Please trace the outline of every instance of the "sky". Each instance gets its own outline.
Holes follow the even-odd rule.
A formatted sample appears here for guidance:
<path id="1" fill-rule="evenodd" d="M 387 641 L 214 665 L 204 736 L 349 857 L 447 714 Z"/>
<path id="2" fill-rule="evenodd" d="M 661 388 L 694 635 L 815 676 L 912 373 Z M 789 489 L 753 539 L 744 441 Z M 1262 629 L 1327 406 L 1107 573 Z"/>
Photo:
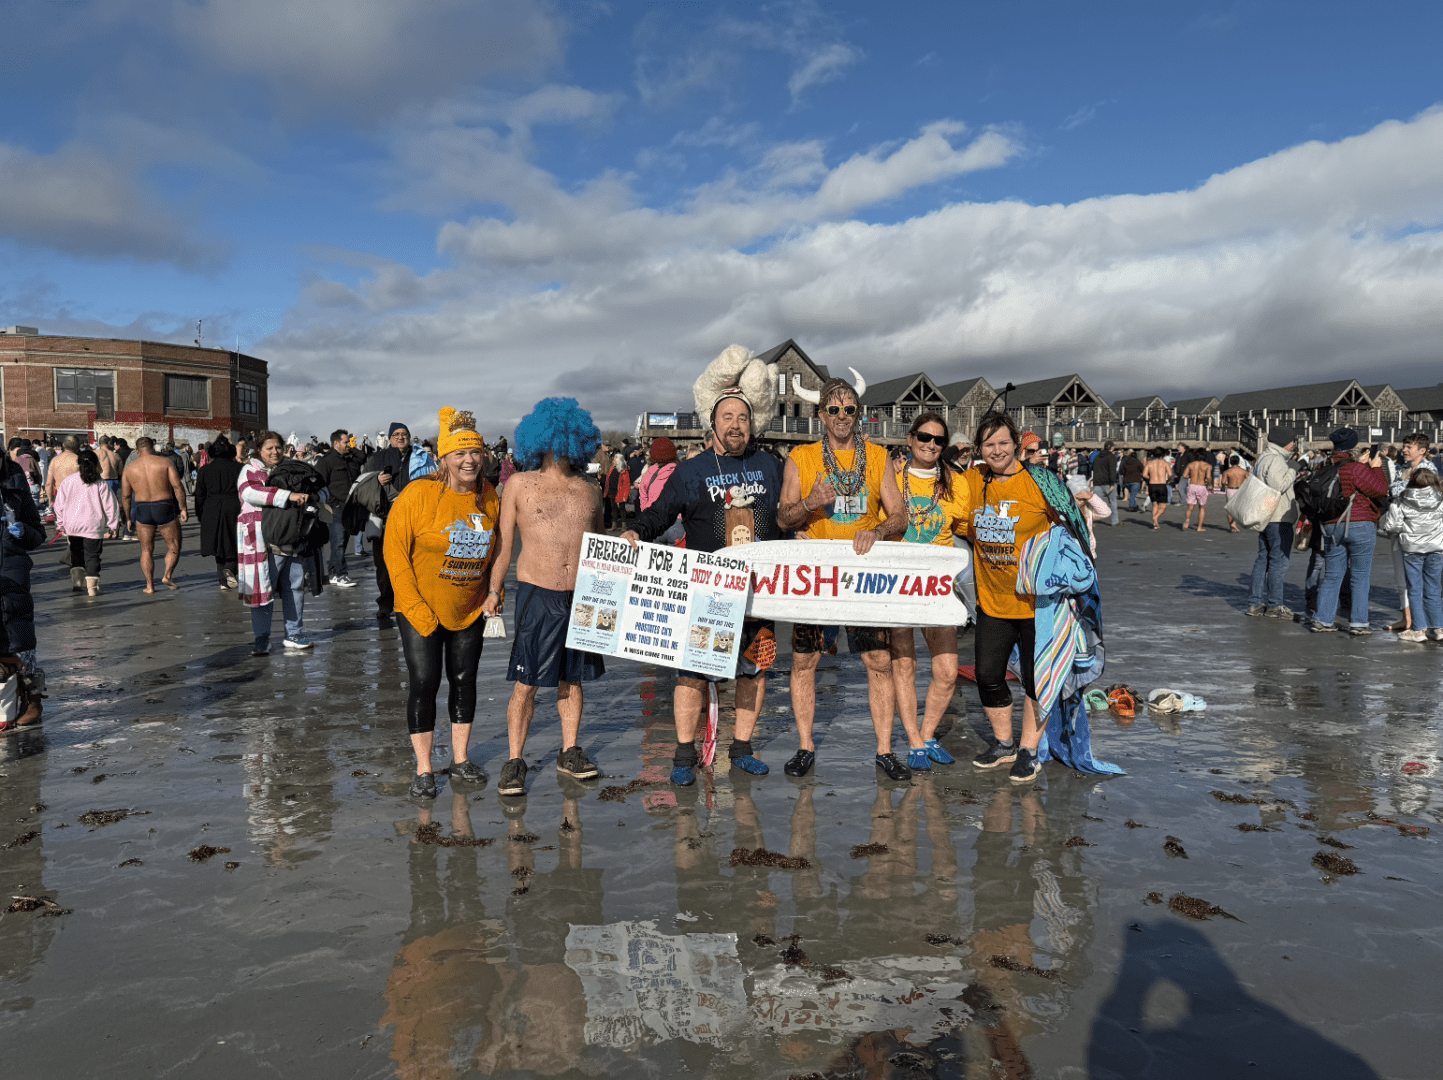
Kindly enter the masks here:
<path id="1" fill-rule="evenodd" d="M 603 427 L 630 428 L 641 411 L 688 408 L 695 374 L 728 344 L 762 351 L 791 337 L 819 364 L 857 367 L 870 381 L 926 370 L 939 384 L 981 374 L 997 385 L 1078 372 L 1107 400 L 1157 393 L 1168 399 L 1342 378 L 1413 388 L 1443 380 L 1443 6 L 1435 2 L 946 2 L 603 3 L 581 0 L 0 0 L 7 41 L 0 115 L 0 322 L 68 333 L 237 347 L 270 363 L 270 421 L 283 432 L 370 431 L 398 419 L 427 432 L 442 405 L 473 409 L 487 437 L 505 434 L 543 396 L 576 396 Z"/>

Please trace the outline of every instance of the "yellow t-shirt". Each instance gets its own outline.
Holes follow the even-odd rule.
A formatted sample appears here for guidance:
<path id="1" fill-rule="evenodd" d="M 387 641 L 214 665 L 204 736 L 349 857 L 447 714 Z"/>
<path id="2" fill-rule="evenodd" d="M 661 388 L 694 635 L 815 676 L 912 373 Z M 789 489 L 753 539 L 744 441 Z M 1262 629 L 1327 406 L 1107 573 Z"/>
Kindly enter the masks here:
<path id="1" fill-rule="evenodd" d="M 422 636 L 429 636 L 438 624 L 452 631 L 467 628 L 478 618 L 489 589 L 489 568 L 496 551 L 495 533 L 500 502 L 491 484 L 481 480 L 480 506 L 476 494 L 454 492 L 442 481 L 423 477 L 407 484 L 390 508 L 385 527 L 384 556 L 395 594 L 395 608 Z"/>
<path id="2" fill-rule="evenodd" d="M 897 485 L 905 497 L 909 486 L 911 497 L 911 512 L 906 533 L 893 539 L 908 542 L 952 546 L 953 535 L 966 535 L 969 527 L 970 496 L 963 477 L 954 473 L 951 478 L 951 491 L 949 496 L 939 500 L 936 506 L 920 520 L 915 520 L 915 515 L 921 514 L 930 502 L 937 482 L 936 478 L 907 477 L 904 471 L 899 471 L 896 477 Z M 948 466 L 938 464 L 939 470 Z"/>
<path id="3" fill-rule="evenodd" d="M 868 442 L 866 446 L 865 477 L 862 488 L 851 496 L 844 496 L 839 490 L 833 505 L 817 508 L 809 514 L 803 528 L 812 539 L 850 539 L 858 532 L 875 529 L 885 518 L 881 503 L 881 488 L 886 479 L 887 453 L 883 447 Z M 799 469 L 801 492 L 805 500 L 815 485 L 826 477 L 821 443 L 803 445 L 792 451 L 790 457 Z M 853 469 L 857 454 L 854 448 L 836 455 L 838 466 L 843 469 Z"/>
<path id="4" fill-rule="evenodd" d="M 1020 549 L 1026 541 L 1045 532 L 1052 526 L 1051 511 L 1035 481 L 1023 470 L 1008 478 L 996 478 L 984 467 L 970 470 L 960 478 L 965 481 L 969 536 L 973 545 L 978 602 L 983 611 L 996 618 L 1016 619 L 1031 618 L 1035 615 L 1035 598 L 1015 592 Z"/>

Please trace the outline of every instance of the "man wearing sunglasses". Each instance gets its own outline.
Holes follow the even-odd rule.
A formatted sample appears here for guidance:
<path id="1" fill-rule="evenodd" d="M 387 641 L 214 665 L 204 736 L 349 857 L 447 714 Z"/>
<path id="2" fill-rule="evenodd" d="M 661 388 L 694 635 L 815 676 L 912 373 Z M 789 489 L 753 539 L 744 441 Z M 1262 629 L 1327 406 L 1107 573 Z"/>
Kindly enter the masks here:
<path id="1" fill-rule="evenodd" d="M 900 488 L 886 480 L 888 458 L 885 449 L 858 437 L 859 400 L 857 390 L 843 379 L 830 379 L 821 390 L 819 410 L 826 432 L 821 442 L 795 448 L 786 464 L 777 519 L 780 527 L 811 539 L 850 539 L 857 554 L 866 554 L 877 540 L 899 536 L 908 526 Z M 868 672 L 869 703 L 878 743 L 877 764 L 894 780 L 910 779 L 910 770 L 890 753 L 896 694 L 891 675 L 890 628 L 847 627 L 850 650 L 861 653 Z M 793 631 L 792 704 L 801 748 L 783 767 L 788 776 L 805 776 L 814 765 L 815 674 L 824 645 L 821 626 L 796 623 Z"/>

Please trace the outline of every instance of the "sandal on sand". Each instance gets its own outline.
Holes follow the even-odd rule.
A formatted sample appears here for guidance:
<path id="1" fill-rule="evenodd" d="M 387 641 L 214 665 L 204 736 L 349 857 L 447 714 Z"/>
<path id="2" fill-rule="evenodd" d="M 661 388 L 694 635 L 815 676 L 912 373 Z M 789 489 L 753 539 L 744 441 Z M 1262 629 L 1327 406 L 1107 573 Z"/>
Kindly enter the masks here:
<path id="1" fill-rule="evenodd" d="M 1120 716 L 1129 718 L 1135 717 L 1139 701 L 1137 692 L 1124 684 L 1115 684 L 1107 689 L 1107 698 L 1111 711 Z"/>
<path id="2" fill-rule="evenodd" d="M 1103 691 L 1094 689 L 1088 691 L 1084 696 L 1084 702 L 1087 708 L 1091 711 L 1106 711 L 1110 706 L 1107 695 Z"/>
<path id="3" fill-rule="evenodd" d="M 1176 691 L 1160 688 L 1153 691 L 1148 697 L 1148 704 L 1154 711 L 1168 713 L 1182 711 L 1183 707 L 1182 695 Z"/>

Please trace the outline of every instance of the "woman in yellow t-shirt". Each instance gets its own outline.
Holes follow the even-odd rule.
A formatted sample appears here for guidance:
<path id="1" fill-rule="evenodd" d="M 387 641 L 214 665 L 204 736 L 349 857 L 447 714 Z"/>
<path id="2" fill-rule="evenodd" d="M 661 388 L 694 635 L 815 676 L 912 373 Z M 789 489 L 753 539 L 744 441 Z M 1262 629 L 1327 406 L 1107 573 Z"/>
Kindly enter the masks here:
<path id="1" fill-rule="evenodd" d="M 453 781 L 484 782 L 486 774 L 468 759 L 469 736 L 475 712 L 477 671 L 483 643 L 482 605 L 487 596 L 490 564 L 494 556 L 499 500 L 493 487 L 481 477 L 484 443 L 470 414 L 449 408 L 440 411 L 439 468 L 433 476 L 417 478 L 403 488 L 388 514 L 383 553 L 395 593 L 395 607 L 409 678 L 407 721 L 416 761 L 416 774 L 409 792 L 413 798 L 435 798 L 437 791 L 431 763 L 438 691 L 444 671 L 447 680 L 453 756 L 450 772 Z"/>
<path id="2" fill-rule="evenodd" d="M 1035 597 L 1015 591 L 1020 554 L 1025 541 L 1050 530 L 1056 519 L 1040 488 L 1020 459 L 1021 434 L 1006 414 L 990 412 L 979 424 L 974 444 L 983 460 L 981 465 L 963 475 L 978 601 L 977 622 L 974 636 L 976 675 L 980 701 L 993 729 L 994 742 L 972 762 L 978 768 L 994 768 L 1011 762 L 1009 777 L 1013 783 L 1031 783 L 1040 770 L 1036 754 L 1042 731 L 1033 669 L 1035 646 Z M 1013 738 L 1012 695 L 1006 684 L 1008 660 L 1014 647 L 1018 649 L 1025 698 L 1020 746 Z"/>
<path id="3" fill-rule="evenodd" d="M 954 535 L 965 535 L 970 522 L 965 481 L 940 459 L 949 442 L 949 430 L 941 415 L 928 412 L 915 417 L 908 435 L 908 455 L 889 466 L 890 478 L 901 490 L 908 519 L 906 533 L 896 539 L 905 542 L 951 546 Z M 955 759 L 936 741 L 935 732 L 954 693 L 958 672 L 958 632 L 956 627 L 926 627 L 921 629 L 932 659 L 932 672 L 922 724 L 918 728 L 917 659 L 914 628 L 901 626 L 891 632 L 890 654 L 897 708 L 909 742 L 908 766 L 914 770 L 930 770 L 932 762 L 951 764 Z"/>

